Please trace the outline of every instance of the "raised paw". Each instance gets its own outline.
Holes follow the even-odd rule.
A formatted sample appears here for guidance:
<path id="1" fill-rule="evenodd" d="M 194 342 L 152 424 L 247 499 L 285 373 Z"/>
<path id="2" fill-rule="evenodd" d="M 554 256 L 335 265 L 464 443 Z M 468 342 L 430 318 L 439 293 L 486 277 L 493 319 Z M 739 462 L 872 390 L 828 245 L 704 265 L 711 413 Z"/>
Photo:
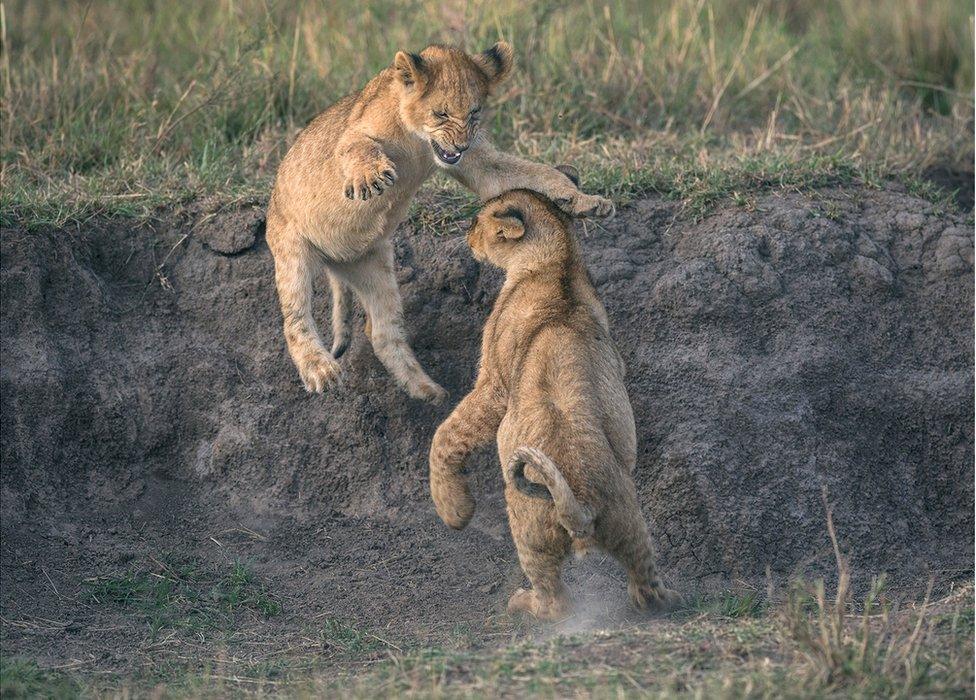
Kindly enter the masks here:
<path id="1" fill-rule="evenodd" d="M 305 388 L 308 392 L 321 393 L 329 384 L 339 384 L 343 376 L 341 367 L 333 358 L 322 355 L 307 359 L 298 365 L 298 369 Z"/>
<path id="2" fill-rule="evenodd" d="M 473 516 L 477 504 L 471 495 L 468 487 L 463 478 L 443 476 L 439 477 L 432 471 L 431 476 L 431 493 L 436 512 L 443 522 L 453 529 L 460 530 L 465 528 Z"/>
<path id="3" fill-rule="evenodd" d="M 667 588 L 658 582 L 654 584 L 631 585 L 629 591 L 633 603 L 638 609 L 665 612 L 677 609 L 683 604 L 683 597 L 677 592 Z"/>
<path id="4" fill-rule="evenodd" d="M 354 200 L 367 200 L 382 193 L 396 182 L 397 176 L 395 165 L 389 158 L 384 156 L 379 159 L 371 162 L 357 163 L 348 167 L 344 184 L 344 194 L 346 198 Z"/>
<path id="5" fill-rule="evenodd" d="M 615 206 L 611 200 L 597 195 L 589 195 L 574 189 L 567 191 L 563 196 L 557 196 L 554 200 L 555 204 L 566 213 L 576 217 L 609 217 L 616 213 Z"/>
<path id="6" fill-rule="evenodd" d="M 597 217 L 602 218 L 611 217 L 615 212 L 615 206 L 611 200 L 597 195 L 588 195 L 583 193 L 579 193 L 574 197 L 571 205 L 572 209 L 572 213 L 576 216 Z"/>

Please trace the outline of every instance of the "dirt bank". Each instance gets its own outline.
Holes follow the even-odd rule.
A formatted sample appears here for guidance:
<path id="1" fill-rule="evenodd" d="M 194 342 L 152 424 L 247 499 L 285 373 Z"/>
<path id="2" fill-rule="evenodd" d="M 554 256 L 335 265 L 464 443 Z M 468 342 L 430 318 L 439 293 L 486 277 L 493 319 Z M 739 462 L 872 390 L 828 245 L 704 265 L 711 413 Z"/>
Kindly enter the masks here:
<path id="1" fill-rule="evenodd" d="M 426 453 L 433 430 L 473 380 L 480 331 L 500 279 L 471 260 L 458 227 L 436 236 L 403 229 L 398 242 L 399 275 L 415 349 L 422 363 L 451 393 L 450 405 L 436 408 L 412 401 L 395 388 L 360 332 L 344 360 L 350 379 L 342 393 L 307 396 L 284 350 L 269 254 L 256 208 L 214 213 L 202 207 L 143 227 L 105 221 L 63 231 L 2 231 L 2 600 L 5 651 L 88 659 L 105 667 L 127 663 L 146 631 L 123 623 L 109 633 L 93 631 L 122 618 L 87 597 L 84 579 L 126 569 L 160 551 L 179 552 L 211 563 L 243 559 L 287 601 L 284 615 L 262 626 L 260 634 L 295 640 L 322 614 L 353 618 L 391 634 L 445 635 L 463 623 L 487 640 L 500 623 L 502 605 L 521 578 L 504 519 L 500 474 L 489 453 L 470 465 L 480 509 L 466 532 L 450 532 L 436 520 L 426 492 Z M 862 575 L 888 570 L 901 584 L 967 575 L 973 561 L 973 230 L 970 218 L 893 190 L 851 189 L 763 196 L 750 208 L 728 208 L 699 223 L 682 220 L 675 204 L 652 198 L 634 203 L 609 224 L 580 230 L 587 260 L 628 368 L 628 385 L 638 422 L 637 484 L 669 580 L 680 588 L 721 586 L 736 578 L 760 582 L 768 567 L 774 581 L 829 565 L 820 488 L 828 487 L 839 532 Z M 605 589 L 608 614 L 626 606 L 621 576 L 596 559 L 577 565 L 568 578 L 576 589 Z M 36 618 L 59 622 L 45 627 L 8 624 Z M 318 319 L 328 318 L 325 292 L 317 297 Z"/>

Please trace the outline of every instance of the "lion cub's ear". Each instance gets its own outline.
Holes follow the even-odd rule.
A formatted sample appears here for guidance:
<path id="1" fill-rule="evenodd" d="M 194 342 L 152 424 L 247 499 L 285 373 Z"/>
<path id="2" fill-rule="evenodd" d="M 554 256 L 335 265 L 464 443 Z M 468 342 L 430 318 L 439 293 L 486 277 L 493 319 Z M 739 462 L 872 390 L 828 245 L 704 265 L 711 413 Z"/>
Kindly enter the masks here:
<path id="1" fill-rule="evenodd" d="M 415 85 L 422 86 L 426 80 L 426 71 L 424 59 L 418 54 L 399 51 L 395 57 L 393 65 L 398 77 L 405 86 L 410 87 Z"/>
<path id="2" fill-rule="evenodd" d="M 514 52 L 510 44 L 501 40 L 487 50 L 472 57 L 488 78 L 492 87 L 498 85 L 508 77 L 513 67 L 514 59 Z"/>
<path id="3" fill-rule="evenodd" d="M 493 223 L 496 229 L 494 234 L 498 240 L 516 240 L 522 238 L 525 232 L 523 214 L 517 209 L 512 206 L 493 215 Z"/>

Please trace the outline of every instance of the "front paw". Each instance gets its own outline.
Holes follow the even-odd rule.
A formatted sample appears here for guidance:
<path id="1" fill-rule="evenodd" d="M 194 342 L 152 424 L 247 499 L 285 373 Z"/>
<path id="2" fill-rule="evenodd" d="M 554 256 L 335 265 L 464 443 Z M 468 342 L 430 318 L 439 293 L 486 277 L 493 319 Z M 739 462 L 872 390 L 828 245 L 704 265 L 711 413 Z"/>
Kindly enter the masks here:
<path id="1" fill-rule="evenodd" d="M 397 181 L 397 175 L 394 163 L 388 158 L 384 156 L 371 162 L 353 164 L 348 167 L 344 184 L 344 193 L 346 198 L 356 200 L 367 200 L 371 197 L 378 196 L 391 187 Z"/>
<path id="2" fill-rule="evenodd" d="M 453 529 L 458 530 L 464 529 L 470 521 L 475 511 L 476 504 L 467 484 L 463 477 L 439 473 L 432 470 L 430 481 L 431 495 L 434 502 L 436 512 L 443 522 Z"/>

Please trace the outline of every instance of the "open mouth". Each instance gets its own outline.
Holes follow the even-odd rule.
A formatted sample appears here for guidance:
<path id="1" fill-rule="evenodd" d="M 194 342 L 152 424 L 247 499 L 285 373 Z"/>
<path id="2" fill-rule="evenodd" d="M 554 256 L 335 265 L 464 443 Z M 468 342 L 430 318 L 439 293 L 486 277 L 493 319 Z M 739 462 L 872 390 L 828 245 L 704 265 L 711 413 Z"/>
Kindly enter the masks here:
<path id="1" fill-rule="evenodd" d="M 459 162 L 462 156 L 461 152 L 450 151 L 444 149 L 438 144 L 432 140 L 430 142 L 433 150 L 437 157 L 444 163 L 449 165 L 453 165 Z"/>

